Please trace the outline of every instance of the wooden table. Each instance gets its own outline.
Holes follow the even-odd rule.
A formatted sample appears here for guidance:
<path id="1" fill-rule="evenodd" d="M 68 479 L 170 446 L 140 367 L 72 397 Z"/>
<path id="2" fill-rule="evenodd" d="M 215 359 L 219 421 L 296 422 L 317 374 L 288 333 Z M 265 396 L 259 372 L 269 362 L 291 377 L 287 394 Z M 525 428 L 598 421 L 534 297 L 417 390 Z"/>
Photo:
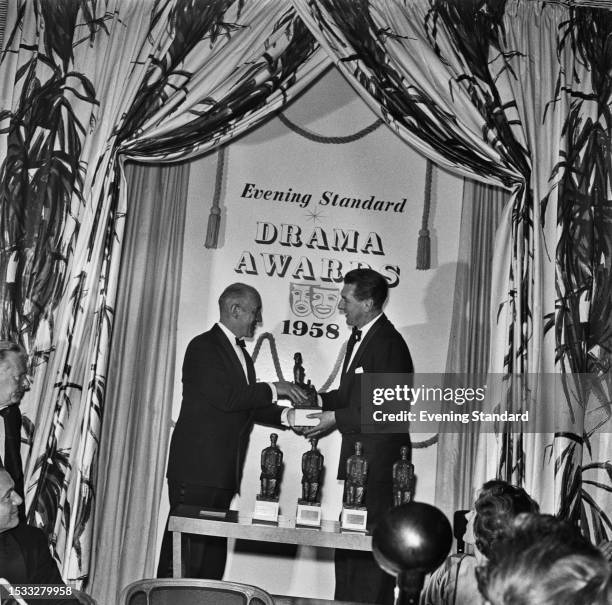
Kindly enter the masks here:
<path id="1" fill-rule="evenodd" d="M 351 550 L 372 551 L 372 537 L 367 534 L 352 532 L 341 532 L 338 521 L 323 520 L 321 529 L 295 527 L 295 519 L 279 516 L 279 525 L 266 525 L 252 522 L 251 516 L 237 514 L 237 511 L 207 513 L 197 507 L 183 505 L 175 509 L 170 517 L 168 528 L 173 534 L 173 577 L 181 577 L 182 559 L 181 534 L 186 533 L 258 541 L 281 543 L 328 548 L 339 548 Z"/>

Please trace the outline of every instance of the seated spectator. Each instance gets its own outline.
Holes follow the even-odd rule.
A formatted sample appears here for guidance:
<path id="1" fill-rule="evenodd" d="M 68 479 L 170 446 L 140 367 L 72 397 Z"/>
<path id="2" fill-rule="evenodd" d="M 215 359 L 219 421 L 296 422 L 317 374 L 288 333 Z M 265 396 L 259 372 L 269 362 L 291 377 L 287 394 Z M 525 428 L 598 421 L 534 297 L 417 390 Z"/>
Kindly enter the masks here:
<path id="1" fill-rule="evenodd" d="M 42 530 L 19 522 L 18 508 L 22 503 L 22 497 L 16 492 L 13 480 L 5 469 L 0 468 L 0 578 L 4 578 L 12 585 L 36 584 L 55 585 L 68 589 L 61 578 L 57 565 L 51 555 L 46 537 Z M 30 601 L 27 596 L 22 597 L 24 601 L 40 605 L 78 605 L 82 603 L 89 605 L 94 603 L 93 599 L 84 593 L 69 589 L 72 593 L 70 597 L 62 598 L 55 597 L 50 599 L 38 598 Z"/>
<path id="2" fill-rule="evenodd" d="M 477 570 L 478 584 L 482 596 L 491 605 L 609 605 L 612 601 L 612 569 L 599 549 L 588 542 L 573 525 L 549 515 L 524 514 L 516 518 L 506 536 L 498 542 L 488 562 Z"/>
<path id="3" fill-rule="evenodd" d="M 505 536 L 505 532 L 515 517 L 522 512 L 538 512 L 539 506 L 522 488 L 513 486 L 502 480 L 491 480 L 483 485 L 475 502 L 474 509 L 468 515 L 468 524 L 464 538 L 465 542 L 475 546 L 475 555 L 463 554 L 449 556 L 443 565 L 431 574 L 427 580 L 421 595 L 420 605 L 481 605 L 483 602 L 479 594 L 475 573 L 476 568 L 485 561 L 495 544 Z"/>

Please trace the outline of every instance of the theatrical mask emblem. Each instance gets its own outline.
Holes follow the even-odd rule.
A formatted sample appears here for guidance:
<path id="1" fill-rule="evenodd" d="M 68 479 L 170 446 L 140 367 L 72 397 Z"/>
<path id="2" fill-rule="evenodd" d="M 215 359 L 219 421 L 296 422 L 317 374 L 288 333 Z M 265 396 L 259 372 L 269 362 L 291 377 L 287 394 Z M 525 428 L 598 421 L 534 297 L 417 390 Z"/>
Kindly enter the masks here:
<path id="1" fill-rule="evenodd" d="M 334 288 L 312 285 L 311 301 L 312 309 L 315 316 L 319 319 L 326 319 L 330 317 L 335 313 L 339 300 L 339 292 L 337 288 Z"/>
<path id="2" fill-rule="evenodd" d="M 294 283 L 290 283 L 290 299 L 291 309 L 294 314 L 299 317 L 303 317 L 311 313 L 311 286 L 306 284 Z"/>
<path id="3" fill-rule="evenodd" d="M 291 282 L 290 285 L 290 303 L 293 314 L 299 317 L 303 317 L 312 314 L 319 319 L 327 319 L 333 315 L 336 311 L 340 296 L 337 288 Z"/>

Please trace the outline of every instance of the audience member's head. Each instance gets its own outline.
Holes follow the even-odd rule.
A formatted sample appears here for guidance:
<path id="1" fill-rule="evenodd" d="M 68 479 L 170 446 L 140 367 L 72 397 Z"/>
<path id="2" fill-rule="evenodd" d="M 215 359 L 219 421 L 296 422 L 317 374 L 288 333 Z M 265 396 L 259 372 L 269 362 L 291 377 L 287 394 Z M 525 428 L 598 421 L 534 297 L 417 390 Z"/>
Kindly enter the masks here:
<path id="1" fill-rule="evenodd" d="M 481 594 L 490 605 L 609 605 L 612 601 L 612 576 L 611 567 L 599 550 L 582 537 L 575 527 L 550 515 L 522 514 L 515 519 L 504 538 L 497 542 L 488 562 L 477 570 L 478 584 Z"/>
<path id="2" fill-rule="evenodd" d="M 20 346 L 10 341 L 0 340 L 0 409 L 19 403 L 30 386 L 27 371 L 26 355 Z"/>
<path id="3" fill-rule="evenodd" d="M 0 467 L 0 533 L 12 529 L 18 525 L 19 521 L 19 513 L 18 506 L 22 503 L 22 499 L 15 490 L 13 480 L 8 472 L 2 467 Z"/>
<path id="4" fill-rule="evenodd" d="M 526 492 L 523 488 L 511 485 L 501 480 L 490 480 L 483 485 L 475 502 L 475 510 L 473 531 L 475 544 L 479 552 L 486 557 L 489 557 L 493 545 L 505 536 L 507 530 L 516 516 L 522 513 L 533 512 L 539 512 L 539 506 Z"/>

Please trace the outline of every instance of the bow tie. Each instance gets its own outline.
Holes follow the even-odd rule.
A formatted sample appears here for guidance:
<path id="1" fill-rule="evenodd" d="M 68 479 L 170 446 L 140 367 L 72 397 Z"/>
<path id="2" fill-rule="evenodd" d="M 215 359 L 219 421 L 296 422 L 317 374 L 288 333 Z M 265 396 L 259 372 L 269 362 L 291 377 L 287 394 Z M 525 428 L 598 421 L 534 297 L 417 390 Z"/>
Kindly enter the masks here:
<path id="1" fill-rule="evenodd" d="M 356 342 L 359 342 L 361 339 L 362 331 L 359 329 L 353 326 L 351 335 L 352 339 Z"/>
<path id="2" fill-rule="evenodd" d="M 243 338 L 240 338 L 236 337 L 235 340 L 236 344 L 241 348 L 244 349 L 246 348 L 246 344 Z"/>

